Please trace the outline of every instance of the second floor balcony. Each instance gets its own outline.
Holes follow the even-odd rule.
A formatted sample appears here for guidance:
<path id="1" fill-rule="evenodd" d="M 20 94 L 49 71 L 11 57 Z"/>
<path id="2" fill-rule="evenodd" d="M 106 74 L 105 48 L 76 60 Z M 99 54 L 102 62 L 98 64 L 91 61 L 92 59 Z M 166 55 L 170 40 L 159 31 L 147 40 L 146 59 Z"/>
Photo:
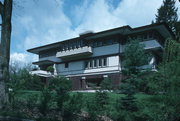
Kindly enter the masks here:
<path id="1" fill-rule="evenodd" d="M 92 47 L 88 46 L 84 46 L 84 47 L 72 49 L 71 50 L 61 51 L 56 53 L 56 57 L 61 58 L 71 57 L 80 56 L 84 56 L 92 54 Z"/>

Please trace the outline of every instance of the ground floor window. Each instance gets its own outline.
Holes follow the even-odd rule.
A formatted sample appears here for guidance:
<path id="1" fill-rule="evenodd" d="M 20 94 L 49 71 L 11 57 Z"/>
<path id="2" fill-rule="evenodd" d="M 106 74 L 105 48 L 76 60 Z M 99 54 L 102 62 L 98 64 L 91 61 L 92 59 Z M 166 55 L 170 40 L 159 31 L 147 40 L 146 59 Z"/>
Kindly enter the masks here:
<path id="1" fill-rule="evenodd" d="M 86 87 L 89 88 L 99 88 L 101 83 L 103 79 L 104 78 L 95 78 L 91 79 L 86 79 Z"/>

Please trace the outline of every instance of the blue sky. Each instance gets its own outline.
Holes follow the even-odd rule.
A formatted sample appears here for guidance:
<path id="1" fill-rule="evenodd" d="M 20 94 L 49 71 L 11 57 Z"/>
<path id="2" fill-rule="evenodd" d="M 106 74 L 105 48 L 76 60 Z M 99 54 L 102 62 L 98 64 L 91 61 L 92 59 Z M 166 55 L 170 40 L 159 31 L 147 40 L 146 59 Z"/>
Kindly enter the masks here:
<path id="1" fill-rule="evenodd" d="M 12 30 L 11 53 L 11 60 L 16 61 L 24 62 L 28 63 L 37 60 L 37 56 L 26 52 L 27 49 L 67 39 L 74 37 L 76 37 L 81 33 L 87 30 L 91 30 L 96 32 L 109 29 L 126 25 L 130 25 L 132 27 L 142 26 L 143 25 L 150 24 L 155 17 L 157 10 L 162 4 L 162 0 L 25 0 L 16 3 L 13 10 L 12 25 Z M 177 6 L 180 6 L 180 3 L 177 2 Z M 180 13 L 178 10 L 178 14 Z"/>

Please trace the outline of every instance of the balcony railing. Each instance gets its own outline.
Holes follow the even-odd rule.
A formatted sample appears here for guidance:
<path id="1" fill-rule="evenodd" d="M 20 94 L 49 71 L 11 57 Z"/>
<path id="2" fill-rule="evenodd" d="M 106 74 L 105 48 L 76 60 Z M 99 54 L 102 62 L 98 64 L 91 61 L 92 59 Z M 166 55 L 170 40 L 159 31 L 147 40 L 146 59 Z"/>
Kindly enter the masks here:
<path id="1" fill-rule="evenodd" d="M 76 56 L 80 56 L 84 55 L 82 56 L 92 54 L 92 47 L 86 46 L 83 47 L 74 49 L 58 52 L 57 51 L 56 57 L 61 58 L 70 57 L 74 56 L 72 57 Z"/>

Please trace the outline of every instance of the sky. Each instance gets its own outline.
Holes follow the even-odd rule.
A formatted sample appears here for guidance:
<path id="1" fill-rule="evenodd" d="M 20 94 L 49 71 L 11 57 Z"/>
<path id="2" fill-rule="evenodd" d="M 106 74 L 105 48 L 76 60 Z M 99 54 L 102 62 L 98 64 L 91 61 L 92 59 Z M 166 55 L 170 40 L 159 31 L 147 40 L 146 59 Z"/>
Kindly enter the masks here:
<path id="1" fill-rule="evenodd" d="M 12 21 L 11 51 L 11 61 L 18 61 L 24 63 L 28 63 L 33 62 L 38 60 L 38 56 L 34 54 L 29 53 L 25 50 L 32 48 L 48 44 L 79 36 L 79 33 L 89 30 L 97 32 L 118 27 L 122 26 L 129 25 L 134 28 L 135 27 L 146 25 L 151 23 L 155 18 L 155 14 L 157 14 L 157 10 L 162 4 L 162 0 L 24 0 L 18 1 L 14 3 Z M 176 2 L 176 6 L 180 6 L 180 2 Z M 180 10 L 177 11 L 180 17 Z"/>

